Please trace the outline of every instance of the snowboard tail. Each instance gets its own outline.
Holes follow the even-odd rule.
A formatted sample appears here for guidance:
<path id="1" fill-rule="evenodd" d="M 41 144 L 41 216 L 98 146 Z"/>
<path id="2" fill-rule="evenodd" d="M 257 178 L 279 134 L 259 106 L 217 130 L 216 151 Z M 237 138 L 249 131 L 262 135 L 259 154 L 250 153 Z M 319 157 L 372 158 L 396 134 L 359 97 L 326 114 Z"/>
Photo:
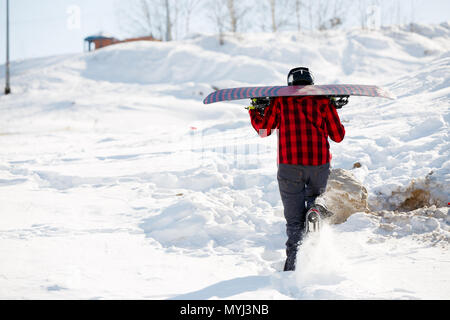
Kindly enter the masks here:
<path id="1" fill-rule="evenodd" d="M 245 87 L 231 88 L 218 90 L 208 95 L 204 100 L 204 104 L 208 104 L 223 101 L 237 100 L 251 98 L 287 96 L 360 96 L 379 97 L 391 99 L 395 99 L 395 96 L 386 90 L 374 85 L 334 84 L 336 85 L 317 85 L 295 86 L 273 86 L 251 87 Z"/>

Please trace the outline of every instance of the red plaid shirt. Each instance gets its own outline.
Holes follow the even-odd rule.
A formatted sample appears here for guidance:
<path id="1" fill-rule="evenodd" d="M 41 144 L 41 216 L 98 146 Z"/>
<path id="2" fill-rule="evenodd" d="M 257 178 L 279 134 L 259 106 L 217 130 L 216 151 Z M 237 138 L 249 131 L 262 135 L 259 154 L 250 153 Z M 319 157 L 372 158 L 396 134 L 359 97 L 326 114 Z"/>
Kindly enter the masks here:
<path id="1" fill-rule="evenodd" d="M 331 156 L 329 143 L 327 138 L 329 137 L 336 142 L 340 142 L 344 139 L 345 131 L 344 127 L 341 123 L 336 110 L 328 98 L 316 96 L 306 96 L 301 97 L 278 97 L 274 98 L 266 109 L 263 117 L 255 110 L 249 110 L 252 125 L 261 137 L 265 137 L 270 135 L 274 129 L 278 129 L 278 163 L 308 165 L 321 165 L 331 161 Z"/>

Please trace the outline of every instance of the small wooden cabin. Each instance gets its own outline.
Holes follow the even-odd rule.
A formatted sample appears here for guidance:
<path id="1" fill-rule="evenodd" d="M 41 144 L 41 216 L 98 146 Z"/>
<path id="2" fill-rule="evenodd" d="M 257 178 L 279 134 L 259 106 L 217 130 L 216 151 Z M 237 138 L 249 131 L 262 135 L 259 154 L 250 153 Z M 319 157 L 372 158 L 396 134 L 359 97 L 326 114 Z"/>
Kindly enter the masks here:
<path id="1" fill-rule="evenodd" d="M 119 40 L 113 37 L 110 37 L 102 35 L 94 35 L 92 36 L 86 37 L 84 40 L 87 45 L 87 51 L 97 50 L 98 49 L 114 44 L 127 42 L 140 41 L 161 41 L 151 36 L 140 37 L 124 39 L 125 40 Z M 85 48 L 86 50 L 86 45 Z"/>

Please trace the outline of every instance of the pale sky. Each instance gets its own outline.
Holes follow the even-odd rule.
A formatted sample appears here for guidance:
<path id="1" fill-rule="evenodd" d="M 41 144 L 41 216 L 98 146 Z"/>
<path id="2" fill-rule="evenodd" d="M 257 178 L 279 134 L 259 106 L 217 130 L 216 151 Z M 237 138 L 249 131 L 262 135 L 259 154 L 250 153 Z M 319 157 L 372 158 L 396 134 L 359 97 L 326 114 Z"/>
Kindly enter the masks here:
<path id="1" fill-rule="evenodd" d="M 76 53 L 83 52 L 83 39 L 87 36 L 101 32 L 120 37 L 121 32 L 117 19 L 117 0 L 10 0 L 10 59 L 14 60 L 69 53 Z M 439 23 L 450 20 L 450 0 L 380 0 L 382 21 L 383 26 L 389 24 L 394 20 L 392 9 L 395 3 L 401 3 L 401 9 L 403 16 L 397 19 L 404 23 L 411 21 L 425 23 Z M 6 0 L 0 0 L 0 65 L 4 64 L 6 55 Z M 198 21 L 191 26 L 191 32 L 206 32 L 211 33 L 215 32 L 214 28 L 206 18 L 205 21 Z M 414 3 L 414 15 L 411 8 Z"/>

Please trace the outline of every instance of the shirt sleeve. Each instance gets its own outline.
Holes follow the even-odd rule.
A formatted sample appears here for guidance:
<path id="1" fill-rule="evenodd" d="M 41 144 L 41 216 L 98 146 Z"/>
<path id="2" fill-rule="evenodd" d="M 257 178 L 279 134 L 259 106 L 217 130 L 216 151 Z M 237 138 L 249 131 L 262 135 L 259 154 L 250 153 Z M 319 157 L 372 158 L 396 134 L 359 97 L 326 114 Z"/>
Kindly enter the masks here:
<path id="1" fill-rule="evenodd" d="M 329 101 L 326 107 L 326 113 L 325 122 L 327 127 L 327 131 L 330 138 L 334 141 L 338 143 L 342 141 L 344 139 L 345 133 L 345 129 L 341 122 L 338 114 L 336 108 L 332 105 L 331 101 Z"/>
<path id="2" fill-rule="evenodd" d="M 251 119 L 251 123 L 253 127 L 259 135 L 261 137 L 266 137 L 271 135 L 273 129 L 279 128 L 280 118 L 280 100 L 276 98 L 271 100 L 270 104 L 266 108 L 263 116 L 261 116 L 259 112 L 255 109 L 249 110 L 249 114 Z"/>

